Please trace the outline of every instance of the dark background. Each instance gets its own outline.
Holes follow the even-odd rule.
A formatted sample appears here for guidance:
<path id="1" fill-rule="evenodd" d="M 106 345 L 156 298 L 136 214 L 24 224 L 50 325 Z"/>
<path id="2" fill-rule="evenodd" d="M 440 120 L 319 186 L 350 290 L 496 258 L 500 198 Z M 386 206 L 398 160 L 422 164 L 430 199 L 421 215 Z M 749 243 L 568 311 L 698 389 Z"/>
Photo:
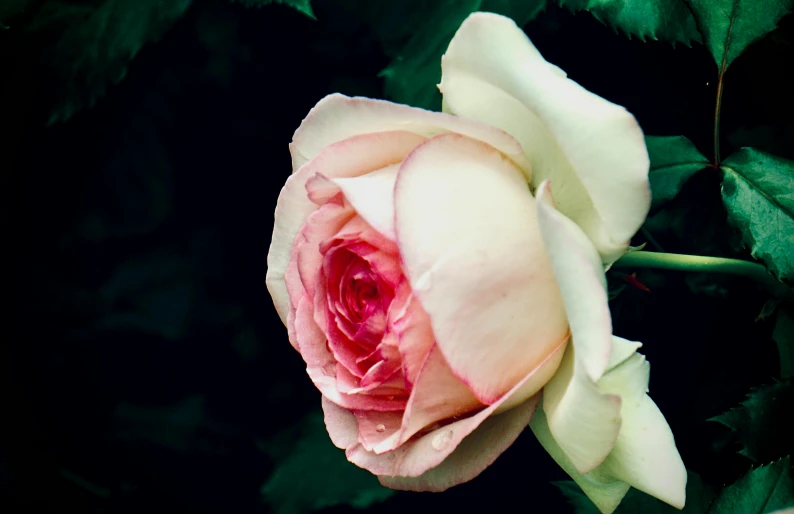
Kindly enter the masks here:
<path id="1" fill-rule="evenodd" d="M 51 126 L 46 123 L 62 85 L 47 66 L 51 40 L 41 34 L 10 30 L 0 32 L 0 155 L 5 305 L 0 357 L 2 449 L 0 464 L 0 512 L 130 513 L 135 512 L 240 513 L 277 511 L 259 491 L 285 454 L 268 448 L 288 445 L 283 434 L 298 436 L 303 417 L 319 408 L 320 396 L 305 375 L 305 365 L 290 345 L 265 288 L 266 259 L 278 191 L 291 171 L 287 143 L 309 109 L 328 92 L 383 97 L 380 71 L 390 62 L 368 25 L 335 0 L 315 0 L 316 22 L 282 5 L 253 10 L 218 0 L 196 0 L 187 13 L 159 42 L 146 46 L 131 64 L 126 77 L 93 106 Z M 707 419 L 737 404 L 752 386 L 769 383 L 778 366 L 769 320 L 755 320 L 767 298 L 746 282 L 648 271 L 637 274 L 652 293 L 628 288 L 613 301 L 616 335 L 641 341 L 652 367 L 651 394 L 669 420 L 687 467 L 719 487 L 750 468 L 725 439 L 725 431 Z M 627 39 L 585 14 L 550 8 L 525 28 L 544 56 L 593 92 L 628 107 L 649 135 L 686 135 L 709 157 L 717 70 L 706 48 Z M 723 119 L 723 156 L 746 144 L 794 159 L 794 106 L 787 74 L 794 60 L 791 16 L 776 31 L 747 50 L 726 74 Z M 440 495 L 399 493 L 369 509 L 377 513 L 520 507 L 528 512 L 568 511 L 563 496 L 549 481 L 566 479 L 528 431 L 479 478 Z M 647 227 L 667 252 L 746 256 L 736 245 L 720 204 L 717 170 L 696 175 L 676 201 L 649 220 Z M 329 471 L 307 462 L 300 480 L 322 482 Z M 338 505 L 324 512 L 349 512 L 351 507 Z"/>

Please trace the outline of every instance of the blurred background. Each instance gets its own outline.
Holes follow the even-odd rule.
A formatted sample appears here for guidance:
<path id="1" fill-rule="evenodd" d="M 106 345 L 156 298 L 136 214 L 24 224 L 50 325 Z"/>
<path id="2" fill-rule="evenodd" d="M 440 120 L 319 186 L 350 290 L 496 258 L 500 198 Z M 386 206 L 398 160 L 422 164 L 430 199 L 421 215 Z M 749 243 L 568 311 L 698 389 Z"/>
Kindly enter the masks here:
<path id="1" fill-rule="evenodd" d="M 114 514 L 143 512 L 244 513 L 465 511 L 517 508 L 527 512 L 574 512 L 554 482 L 568 479 L 527 432 L 479 478 L 442 494 L 395 493 L 381 488 L 373 477 L 349 464 L 328 439 L 321 422 L 320 400 L 273 307 L 264 282 L 276 198 L 291 169 L 287 143 L 309 109 L 329 92 L 395 99 L 437 109 L 441 102 L 432 88 L 412 97 L 388 71 L 400 64 L 416 17 L 450 1 L 409 1 L 404 6 L 372 0 L 313 0 L 313 17 L 282 4 L 257 8 L 223 0 L 45 0 L 0 0 L 8 16 L 0 21 L 0 165 L 5 304 L 0 356 L 2 451 L 0 458 L 0 513 L 69 512 Z M 769 343 L 772 324 L 760 317 L 766 297 L 744 281 L 642 270 L 637 277 L 651 292 L 625 287 L 612 301 L 616 335 L 641 341 L 653 369 L 650 393 L 668 418 L 687 467 L 719 486 L 748 470 L 748 462 L 727 448 L 726 430 L 705 420 L 739 403 L 751 387 L 768 381 L 777 368 L 777 350 Z M 717 70 L 706 48 L 695 42 L 692 47 L 625 37 L 591 16 L 550 5 L 524 28 L 543 55 L 591 91 L 629 108 L 649 135 L 686 135 L 709 157 Z M 794 59 L 793 21 L 788 16 L 770 36 L 750 47 L 726 74 L 723 118 L 724 154 L 746 144 L 794 159 L 794 106 L 787 74 Z M 716 172 L 696 175 L 678 199 L 650 217 L 646 229 L 667 252 L 737 256 L 720 199 Z M 621 285 L 622 274 L 610 273 L 610 284 Z"/>

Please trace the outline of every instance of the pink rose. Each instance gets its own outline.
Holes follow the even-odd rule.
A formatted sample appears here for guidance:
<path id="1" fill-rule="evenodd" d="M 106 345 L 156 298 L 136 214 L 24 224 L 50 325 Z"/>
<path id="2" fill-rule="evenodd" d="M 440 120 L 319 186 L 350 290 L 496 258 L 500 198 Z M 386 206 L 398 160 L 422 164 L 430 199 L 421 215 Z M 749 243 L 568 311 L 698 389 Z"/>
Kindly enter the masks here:
<path id="1" fill-rule="evenodd" d="M 681 507 L 686 475 L 665 420 L 646 393 L 648 364 L 635 350 L 641 345 L 612 336 L 603 265 L 620 258 L 649 208 L 648 159 L 641 130 L 629 112 L 581 88 L 542 58 L 520 29 L 507 18 L 477 12 L 461 26 L 442 61 L 444 104 L 446 115 L 381 101 L 332 95 L 320 101 L 301 124 L 290 146 L 294 168 L 278 199 L 266 283 L 293 345 L 305 360 L 309 376 L 321 392 L 328 432 L 350 461 L 376 474 L 385 486 L 401 489 L 440 491 L 475 477 L 498 457 L 530 422 L 540 442 L 604 512 L 611 512 L 631 485 Z"/>

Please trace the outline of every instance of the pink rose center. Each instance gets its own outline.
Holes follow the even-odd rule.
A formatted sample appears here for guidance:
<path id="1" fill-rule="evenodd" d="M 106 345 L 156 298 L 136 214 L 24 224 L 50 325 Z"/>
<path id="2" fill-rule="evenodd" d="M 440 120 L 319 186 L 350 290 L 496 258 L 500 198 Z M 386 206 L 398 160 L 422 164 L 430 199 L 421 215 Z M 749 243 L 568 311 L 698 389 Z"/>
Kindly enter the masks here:
<path id="1" fill-rule="evenodd" d="M 323 242 L 319 247 L 323 257 L 323 272 L 319 278 L 325 282 L 325 297 L 318 300 L 325 305 L 329 346 L 339 363 L 348 373 L 341 374 L 349 377 L 348 392 L 367 392 L 377 394 L 383 386 L 392 394 L 398 389 L 405 393 L 401 369 L 401 360 L 396 336 L 391 333 L 389 327 L 390 314 L 398 285 L 405 280 L 396 255 L 361 239 L 361 234 L 348 233 L 343 236 L 338 235 Z"/>

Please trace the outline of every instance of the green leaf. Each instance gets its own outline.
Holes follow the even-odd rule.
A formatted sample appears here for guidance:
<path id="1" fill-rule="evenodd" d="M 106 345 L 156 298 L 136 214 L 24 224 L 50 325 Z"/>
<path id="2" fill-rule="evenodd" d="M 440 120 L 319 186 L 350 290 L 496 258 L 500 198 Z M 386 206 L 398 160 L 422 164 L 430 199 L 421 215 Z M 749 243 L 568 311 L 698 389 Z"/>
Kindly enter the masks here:
<path id="1" fill-rule="evenodd" d="M 692 13 L 686 4 L 685 0 L 648 0 L 638 1 L 616 0 L 558 0 L 559 5 L 567 7 L 573 11 L 582 10 L 587 10 L 600 21 L 615 29 L 619 29 L 629 35 L 637 36 L 644 41 L 648 38 L 656 40 L 663 40 L 673 43 L 680 42 L 690 46 L 691 41 L 702 42 Z"/>
<path id="2" fill-rule="evenodd" d="M 687 180 L 696 173 L 709 165 L 709 160 L 699 152 L 693 143 L 683 136 L 669 136 L 665 137 L 653 136 L 647 136 L 645 140 L 650 158 L 650 170 L 649 177 L 653 195 L 652 208 L 655 208 L 672 199 L 677 195 Z"/>
<path id="3" fill-rule="evenodd" d="M 700 514 L 705 513 L 714 496 L 712 489 L 704 483 L 698 474 L 688 470 L 685 507 L 681 511 L 653 497 L 633 488 L 627 493 L 616 510 L 614 514 L 633 514 L 637 513 L 648 514 Z M 599 511 L 574 481 L 553 482 L 561 491 L 573 508 L 575 514 L 599 514 Z"/>
<path id="4" fill-rule="evenodd" d="M 126 76 L 128 64 L 147 43 L 157 40 L 183 15 L 191 4 L 191 0 L 174 0 L 167 2 L 159 0 L 104 0 L 100 2 L 78 3 L 61 0 L 51 0 L 43 5 L 31 24 L 31 30 L 57 34 L 57 40 L 52 49 L 52 67 L 55 71 L 57 80 L 63 84 L 63 93 L 50 117 L 49 123 L 65 120 L 82 108 L 92 106 L 106 91 L 109 84 L 118 82 Z"/>
<path id="5" fill-rule="evenodd" d="M 311 4 L 311 0 L 232 0 L 248 7 L 262 7 L 274 4 L 281 4 L 289 6 L 295 9 L 313 19 L 316 19 Z"/>
<path id="6" fill-rule="evenodd" d="M 441 58 L 454 34 L 469 14 L 476 11 L 486 11 L 509 16 L 522 26 L 539 14 L 546 7 L 546 0 L 439 0 L 424 2 L 415 0 L 372 11 L 375 17 L 385 16 L 393 20 L 404 20 L 403 25 L 393 30 L 401 32 L 410 26 L 411 36 L 401 45 L 394 48 L 393 44 L 383 44 L 393 60 L 380 74 L 384 79 L 384 89 L 387 96 L 398 102 L 433 110 L 440 110 L 441 97 L 436 87 L 441 77 Z M 383 41 L 392 41 L 401 39 L 382 30 L 378 33 Z"/>
<path id="7" fill-rule="evenodd" d="M 791 474 L 790 459 L 788 456 L 778 461 L 754 469 L 738 480 L 721 491 L 707 512 L 710 514 L 767 514 L 783 508 L 794 507 L 794 481 Z"/>
<path id="8" fill-rule="evenodd" d="M 749 148 L 743 148 L 724 161 L 722 168 L 724 172 L 722 196 L 730 221 L 740 232 L 744 241 L 750 248 L 753 257 L 762 260 L 774 275 L 785 281 L 794 280 L 794 162 Z"/>
<path id="9" fill-rule="evenodd" d="M 785 308 L 779 308 L 775 326 L 773 333 L 773 338 L 777 344 L 780 361 L 780 373 L 782 378 L 794 378 L 794 318 L 792 306 L 790 305 Z"/>
<path id="10" fill-rule="evenodd" d="M 273 511 L 282 514 L 298 514 L 336 505 L 349 505 L 362 509 L 389 498 L 394 492 L 381 486 L 375 476 L 347 461 L 343 451 L 335 447 L 330 440 L 321 414 L 308 415 L 297 427 L 291 427 L 285 434 L 301 433 L 300 439 L 286 458 L 278 463 L 272 475 L 262 487 L 263 496 L 273 506 Z M 272 446 L 277 450 L 284 445 L 289 436 L 277 435 Z M 265 448 L 272 455 L 279 452 L 272 452 Z"/>
<path id="11" fill-rule="evenodd" d="M 794 385 L 790 382 L 778 382 L 771 385 L 756 389 L 750 393 L 740 406 L 710 419 L 720 423 L 731 429 L 741 445 L 739 453 L 756 462 L 767 462 L 789 454 L 794 450 L 794 440 L 791 436 L 794 432 L 794 422 L 789 414 L 794 410 Z"/>
<path id="12" fill-rule="evenodd" d="M 721 72 L 725 71 L 730 64 L 752 43 L 773 30 L 782 16 L 793 6 L 794 0 L 689 0 L 708 48 Z"/>

